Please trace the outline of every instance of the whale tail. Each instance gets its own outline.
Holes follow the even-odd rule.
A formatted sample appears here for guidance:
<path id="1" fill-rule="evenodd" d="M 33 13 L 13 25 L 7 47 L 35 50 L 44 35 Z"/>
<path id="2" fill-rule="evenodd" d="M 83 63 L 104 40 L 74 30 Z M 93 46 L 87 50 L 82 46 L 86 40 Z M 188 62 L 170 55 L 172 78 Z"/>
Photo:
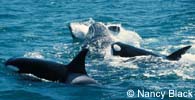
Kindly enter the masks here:
<path id="1" fill-rule="evenodd" d="M 185 54 L 186 51 L 191 48 L 191 46 L 188 46 L 184 47 L 174 52 L 165 58 L 167 58 L 169 60 L 179 60 L 183 54 Z"/>
<path id="2" fill-rule="evenodd" d="M 69 71 L 73 72 L 74 73 L 88 74 L 87 73 L 85 69 L 85 59 L 86 55 L 89 50 L 88 49 L 84 49 L 67 65 Z"/>

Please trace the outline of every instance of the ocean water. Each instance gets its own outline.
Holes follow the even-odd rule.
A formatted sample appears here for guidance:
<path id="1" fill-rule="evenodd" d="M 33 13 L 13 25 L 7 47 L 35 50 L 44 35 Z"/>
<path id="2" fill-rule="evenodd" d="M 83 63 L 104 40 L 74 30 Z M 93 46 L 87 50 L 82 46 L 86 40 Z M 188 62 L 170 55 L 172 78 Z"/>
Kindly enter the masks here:
<path id="1" fill-rule="evenodd" d="M 166 94 L 169 90 L 186 91 L 190 91 L 194 93 L 193 97 L 179 97 L 169 98 L 167 94 L 164 99 L 182 100 L 195 99 L 195 15 L 195 0 L 112 0 L 84 0 L 10 0 L 0 0 L 0 99 L 3 100 L 72 100 L 78 100 L 82 99 L 87 100 L 91 100 L 95 99 L 100 100 L 118 100 L 133 99 L 137 100 L 141 99 L 148 100 L 158 100 L 161 98 L 155 97 L 138 97 L 137 92 L 138 90 L 151 91 L 166 91 Z M 53 82 L 47 82 L 29 78 L 12 72 L 4 66 L 4 63 L 8 58 L 21 56 L 41 58 L 50 60 L 66 64 L 79 52 L 80 45 L 76 42 L 73 42 L 68 26 L 70 22 L 92 19 L 96 21 L 107 23 L 119 23 L 124 29 L 134 31 L 142 38 L 141 47 L 157 53 L 167 55 L 183 46 L 192 45 L 192 48 L 178 61 L 169 61 L 158 58 L 150 57 L 137 57 L 126 62 L 121 62 L 120 58 L 111 59 L 106 59 L 91 57 L 86 58 L 87 71 L 89 75 L 99 82 L 102 86 L 83 86 L 71 85 Z M 135 93 L 135 97 L 127 97 L 127 91 L 132 89 Z"/>

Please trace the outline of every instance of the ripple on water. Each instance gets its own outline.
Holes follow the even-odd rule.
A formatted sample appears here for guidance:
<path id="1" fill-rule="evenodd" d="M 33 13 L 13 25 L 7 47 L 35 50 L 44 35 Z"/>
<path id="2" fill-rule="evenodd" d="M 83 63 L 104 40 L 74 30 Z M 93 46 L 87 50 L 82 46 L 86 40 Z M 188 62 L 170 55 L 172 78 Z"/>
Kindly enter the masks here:
<path id="1" fill-rule="evenodd" d="M 29 0 L 25 1 L 19 0 L 15 0 L 11 2 L 8 0 L 0 0 L 0 77 L 0 99 L 5 99 L 9 100 L 16 99 L 20 100 L 33 99 L 43 100 L 47 99 L 50 100 L 83 99 L 87 100 L 94 99 L 108 99 L 131 99 L 126 97 L 126 91 L 131 88 L 135 90 L 139 89 L 156 90 L 176 89 L 183 90 L 191 89 L 195 91 L 194 87 L 195 75 L 194 73 L 195 69 L 194 56 L 195 52 L 194 39 L 195 29 L 194 24 L 195 20 L 194 5 L 194 0 L 128 0 L 120 0 L 114 1 L 100 0 L 92 2 L 88 1 L 74 0 L 69 1 L 67 0 Z M 179 62 L 172 62 L 156 58 L 146 57 L 134 58 L 127 62 L 123 59 L 110 56 L 110 54 L 106 60 L 96 56 L 90 57 L 90 54 L 86 61 L 87 71 L 91 77 L 95 79 L 104 86 L 99 88 L 93 87 L 88 87 L 64 85 L 59 85 L 59 83 L 39 82 L 26 79 L 21 79 L 21 76 L 6 70 L 2 64 L 10 57 L 21 56 L 50 59 L 53 61 L 59 61 L 67 64 L 80 50 L 80 44 L 72 43 L 72 39 L 67 24 L 72 22 L 82 21 L 89 18 L 92 18 L 96 21 L 107 23 L 120 23 L 122 27 L 127 30 L 132 30 L 138 33 L 143 39 L 141 47 L 151 50 L 157 53 L 168 54 L 182 46 L 190 45 L 194 46 L 183 57 Z M 128 39 L 130 32 L 126 32 L 129 35 L 125 35 Z M 149 98 L 149 100 L 157 99 L 159 98 Z M 141 98 L 132 98 L 136 100 Z M 191 99 L 189 98 L 180 98 L 183 99 Z M 136 40 L 134 37 L 132 40 Z"/>

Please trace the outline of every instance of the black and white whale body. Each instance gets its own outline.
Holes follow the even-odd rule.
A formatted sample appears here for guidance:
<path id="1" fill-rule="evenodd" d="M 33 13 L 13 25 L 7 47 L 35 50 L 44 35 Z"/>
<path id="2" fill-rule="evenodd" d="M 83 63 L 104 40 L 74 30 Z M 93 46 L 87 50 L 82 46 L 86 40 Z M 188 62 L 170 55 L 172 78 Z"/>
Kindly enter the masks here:
<path id="1" fill-rule="evenodd" d="M 111 49 L 114 56 L 129 57 L 141 56 L 146 55 L 150 55 L 158 57 L 163 57 L 169 60 L 179 60 L 183 54 L 185 54 L 186 51 L 190 48 L 191 48 L 191 46 L 187 46 L 180 49 L 176 51 L 168 56 L 160 55 L 153 53 L 149 51 L 147 51 L 143 49 L 142 49 L 129 45 L 119 42 L 115 42 L 117 43 L 113 43 L 111 46 Z"/>
<path id="2" fill-rule="evenodd" d="M 23 73 L 32 74 L 39 78 L 41 78 L 52 81 L 56 81 L 71 84 L 97 84 L 97 82 L 93 79 L 88 76 L 86 71 L 85 68 L 85 57 L 88 51 L 87 49 L 83 49 L 68 65 L 61 64 L 54 62 L 45 60 L 30 58 L 12 58 L 6 61 L 5 64 L 6 66 L 10 65 L 14 67 L 16 67 L 18 73 Z"/>

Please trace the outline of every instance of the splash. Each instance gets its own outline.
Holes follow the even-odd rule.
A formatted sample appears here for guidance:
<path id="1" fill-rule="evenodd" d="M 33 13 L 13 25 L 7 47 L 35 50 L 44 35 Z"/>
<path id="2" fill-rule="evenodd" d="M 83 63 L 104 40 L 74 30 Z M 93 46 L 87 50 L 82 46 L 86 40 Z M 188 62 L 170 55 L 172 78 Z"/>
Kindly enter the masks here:
<path id="1" fill-rule="evenodd" d="M 191 65 L 194 64 L 195 66 L 195 55 L 193 54 L 187 53 L 186 55 L 185 53 L 179 61 L 181 63 L 187 63 Z"/>
<path id="2" fill-rule="evenodd" d="M 132 45 L 138 47 L 140 47 L 140 43 L 142 42 L 142 38 L 139 35 L 139 34 L 133 31 L 125 29 L 121 24 L 111 23 L 106 23 L 100 22 L 103 23 L 105 25 L 108 30 L 110 30 L 110 34 L 111 32 L 113 36 L 112 35 L 113 40 L 120 42 L 121 42 Z M 74 22 L 70 23 L 71 31 L 72 34 L 77 38 L 82 40 L 85 39 L 86 36 L 89 30 L 90 25 L 96 22 L 96 21 L 91 18 L 89 20 L 85 21 L 78 22 Z M 114 31 L 109 29 L 112 26 L 116 27 L 115 29 L 114 27 Z"/>
<path id="3" fill-rule="evenodd" d="M 131 71 L 139 72 L 140 73 L 136 76 L 142 78 L 154 78 L 161 79 L 159 78 L 168 79 L 175 79 L 190 80 L 194 80 L 195 78 L 195 68 L 193 67 L 195 63 L 194 62 L 195 59 L 194 58 L 195 56 L 191 54 L 185 54 L 181 60 L 177 61 L 171 61 L 164 59 L 160 57 L 146 56 L 140 56 L 129 58 L 115 57 L 111 55 L 106 55 L 111 57 L 106 57 L 109 59 L 108 64 L 109 65 L 113 67 L 118 67 L 129 68 Z M 190 59 L 192 60 L 187 60 Z M 135 69 L 133 70 L 130 69 Z"/>
<path id="4" fill-rule="evenodd" d="M 75 38 L 82 40 L 84 40 L 86 35 L 87 35 L 89 28 L 90 25 L 95 22 L 92 18 L 88 18 L 90 19 L 86 21 L 76 22 L 78 21 L 70 23 L 70 26 L 69 27 L 72 34 L 72 36 L 73 34 Z"/>
<path id="5" fill-rule="evenodd" d="M 184 54 L 180 60 L 178 61 L 171 61 L 164 59 L 160 57 L 146 56 L 142 56 L 130 58 L 125 58 L 121 57 L 113 56 L 110 47 L 104 48 L 103 52 L 104 56 L 105 63 L 113 67 L 121 67 L 125 68 L 134 69 L 135 72 L 139 72 L 138 76 L 135 77 L 146 78 L 163 78 L 167 79 L 172 78 L 187 80 L 191 80 L 195 79 L 195 73 L 194 75 L 195 70 L 193 67 L 195 64 L 195 54 L 191 51 L 194 51 L 194 44 L 187 54 Z M 139 36 L 139 34 L 133 31 L 125 29 L 121 24 L 115 23 L 106 23 L 100 22 L 105 25 L 108 30 L 111 27 L 110 33 L 113 35 L 111 36 L 114 41 L 122 42 L 136 47 L 140 47 L 140 44 L 144 41 L 145 41 L 144 45 L 149 45 L 157 43 L 159 45 L 161 40 L 154 38 L 148 38 L 144 40 Z M 89 30 L 90 25 L 96 22 L 92 19 L 90 19 L 94 21 L 89 21 L 76 22 L 74 23 L 79 23 L 80 26 L 76 26 L 78 27 L 77 29 L 84 33 L 85 33 L 85 36 Z M 171 45 L 163 44 L 162 46 L 154 48 L 157 52 L 156 53 L 164 54 L 165 55 L 169 55 L 173 46 Z M 173 47 L 175 48 L 180 48 L 185 46 L 187 45 L 179 45 Z M 192 43 L 194 43 L 193 36 L 191 42 Z M 78 33 L 74 31 L 73 31 L 72 32 L 76 34 Z M 81 25 L 85 25 L 85 28 L 81 28 L 84 27 Z M 101 45 L 99 44 L 94 44 L 97 45 Z"/>
<path id="6" fill-rule="evenodd" d="M 24 57 L 37 58 L 43 59 L 45 57 L 39 52 L 27 52 L 24 56 Z"/>
<path id="7" fill-rule="evenodd" d="M 115 25 L 119 27 L 120 27 L 120 31 L 117 35 L 112 32 L 112 35 L 113 33 L 115 40 L 116 38 L 116 41 L 125 43 L 126 44 L 132 45 L 136 47 L 140 47 L 140 44 L 142 41 L 141 35 L 140 37 L 139 34 L 135 32 L 130 30 L 125 30 L 127 29 L 123 28 L 121 24 L 108 24 L 108 28 L 110 25 Z"/>

